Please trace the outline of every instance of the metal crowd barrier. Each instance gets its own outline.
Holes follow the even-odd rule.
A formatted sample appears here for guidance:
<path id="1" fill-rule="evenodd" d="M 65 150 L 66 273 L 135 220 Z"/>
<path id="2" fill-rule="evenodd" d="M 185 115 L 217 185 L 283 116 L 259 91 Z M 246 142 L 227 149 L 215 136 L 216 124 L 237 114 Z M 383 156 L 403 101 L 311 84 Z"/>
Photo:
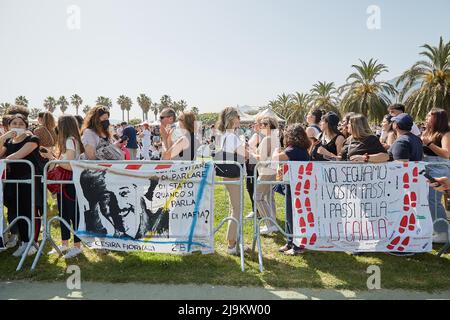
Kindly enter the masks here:
<path id="1" fill-rule="evenodd" d="M 239 185 L 240 189 L 240 221 L 231 216 L 227 217 L 220 221 L 218 226 L 214 229 L 209 238 L 213 238 L 217 231 L 228 221 L 237 224 L 238 234 L 237 244 L 239 244 L 240 250 L 240 256 L 241 270 L 245 271 L 244 259 L 243 215 L 244 193 L 243 181 L 245 177 L 245 173 L 242 167 L 239 163 L 232 161 L 210 161 L 214 164 L 232 164 L 240 167 L 240 179 L 235 181 L 216 181 L 214 171 L 213 176 L 213 182 L 208 184 L 212 185 L 214 197 L 215 191 L 215 185 Z M 40 246 L 32 265 L 31 270 L 35 269 L 44 249 L 47 240 L 61 257 L 62 253 L 51 236 L 51 227 L 53 222 L 58 221 L 66 226 L 72 235 L 76 235 L 74 229 L 62 218 L 59 215 L 48 219 L 47 191 L 44 194 L 44 204 L 43 221 L 44 227 L 43 238 Z M 119 164 L 136 165 L 155 164 L 162 165 L 204 163 L 204 161 L 175 161 L 157 160 L 117 161 L 91 161 L 86 160 L 77 162 L 92 164 Z M 59 180 L 48 180 L 48 169 L 50 165 L 63 163 L 70 164 L 71 161 L 51 161 L 45 165 L 43 177 L 44 190 L 46 190 L 48 184 L 59 184 L 62 190 L 63 185 L 74 185 L 74 181 Z M 75 199 L 75 211 L 78 207 L 78 199 Z M 199 181 L 189 181 L 198 183 Z M 61 197 L 63 192 L 60 192 Z"/>
<path id="2" fill-rule="evenodd" d="M 18 190 L 19 184 L 29 184 L 32 191 L 30 196 L 31 206 L 31 219 L 27 217 L 20 214 L 18 209 L 17 216 L 3 231 L 3 240 L 5 234 L 15 225 L 21 220 L 25 221 L 27 223 L 29 240 L 28 244 L 25 250 L 22 255 L 18 265 L 15 271 L 20 271 L 31 247 L 34 244 L 35 228 L 35 170 L 34 165 L 30 161 L 26 160 L 5 160 L 0 160 L 6 164 L 16 164 L 20 163 L 28 165 L 30 168 L 30 179 L 16 180 L 12 179 L 8 179 L 6 167 L 5 168 L 5 178 L 1 180 L 5 184 L 16 184 L 16 202 L 17 210 L 19 207 L 19 188 Z M 17 233 L 18 241 L 18 245 L 20 242 L 19 235 Z"/>
<path id="3" fill-rule="evenodd" d="M 258 247 L 258 260 L 260 273 L 264 271 L 262 251 L 260 228 L 261 224 L 266 221 L 271 221 L 285 237 L 294 238 L 304 238 L 304 235 L 290 234 L 286 233 L 282 227 L 278 225 L 277 221 L 271 217 L 265 217 L 257 218 L 257 212 L 256 191 L 258 185 L 289 185 L 290 181 L 271 181 L 267 180 L 263 181 L 257 179 L 258 169 L 264 165 L 271 165 L 276 164 L 281 166 L 285 165 L 289 165 L 289 161 L 261 161 L 256 164 L 253 177 L 254 185 L 254 192 L 253 196 L 254 200 L 254 205 L 253 212 L 255 213 L 253 218 L 254 230 L 252 246 L 252 253 L 254 253 L 256 243 Z M 437 194 L 435 194 L 435 204 L 436 202 L 435 210 L 431 210 L 431 213 L 433 221 L 433 230 L 437 222 L 443 222 L 447 224 L 447 234 L 448 238 L 447 241 L 436 256 L 441 257 L 450 247 L 450 221 L 446 218 L 437 218 L 436 214 L 438 205 L 443 204 L 437 202 Z M 450 162 L 424 162 L 426 167 L 433 165 L 445 166 L 450 170 Z M 327 164 L 345 164 L 345 162 L 339 161 L 328 161 Z M 435 176 L 431 175 L 435 178 L 441 176 Z M 450 171 L 449 172 L 448 178 L 450 178 Z M 310 162 L 302 162 L 306 164 Z M 286 207 L 285 212 L 286 214 Z"/>

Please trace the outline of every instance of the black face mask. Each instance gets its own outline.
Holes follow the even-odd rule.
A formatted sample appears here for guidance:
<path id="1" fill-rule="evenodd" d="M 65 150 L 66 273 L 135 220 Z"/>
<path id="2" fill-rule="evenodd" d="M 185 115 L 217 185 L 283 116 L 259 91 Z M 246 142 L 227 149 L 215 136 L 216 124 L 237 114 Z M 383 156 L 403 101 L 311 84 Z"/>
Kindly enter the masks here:
<path id="1" fill-rule="evenodd" d="M 105 121 L 101 121 L 102 128 L 106 131 L 108 130 L 110 125 L 109 120 L 103 120 Z"/>

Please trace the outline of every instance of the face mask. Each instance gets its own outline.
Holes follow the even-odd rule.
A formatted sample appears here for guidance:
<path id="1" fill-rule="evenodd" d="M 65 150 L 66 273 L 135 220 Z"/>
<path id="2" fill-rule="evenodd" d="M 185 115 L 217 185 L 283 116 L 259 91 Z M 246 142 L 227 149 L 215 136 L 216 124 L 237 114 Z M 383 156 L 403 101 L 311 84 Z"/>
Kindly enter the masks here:
<path id="1" fill-rule="evenodd" d="M 106 131 L 107 130 L 108 130 L 110 125 L 109 120 L 103 120 L 105 121 L 101 121 L 102 128 Z"/>
<path id="2" fill-rule="evenodd" d="M 11 131 L 16 132 L 17 136 L 19 136 L 26 132 L 26 129 L 20 128 L 11 128 Z"/>

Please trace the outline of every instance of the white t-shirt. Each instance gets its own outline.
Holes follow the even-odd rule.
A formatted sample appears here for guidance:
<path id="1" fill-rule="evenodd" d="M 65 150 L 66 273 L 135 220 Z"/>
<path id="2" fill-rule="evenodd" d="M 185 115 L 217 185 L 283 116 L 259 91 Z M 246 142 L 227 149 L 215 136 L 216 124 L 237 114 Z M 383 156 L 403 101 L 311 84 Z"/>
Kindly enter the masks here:
<path id="1" fill-rule="evenodd" d="M 221 136 L 221 140 L 222 150 L 225 152 L 230 153 L 234 153 L 239 147 L 243 145 L 242 141 L 241 141 L 237 135 L 231 132 L 226 132 Z"/>
<path id="2" fill-rule="evenodd" d="M 66 153 L 62 154 L 62 160 L 68 160 L 66 154 L 68 150 L 71 150 L 75 152 L 75 159 L 73 160 L 79 160 L 80 156 L 80 147 L 78 143 L 75 139 L 74 137 L 69 137 L 66 141 Z"/>
<path id="3" fill-rule="evenodd" d="M 89 145 L 90 145 L 96 149 L 100 142 L 100 138 L 93 130 L 89 129 L 85 129 L 82 136 L 81 140 L 84 146 Z"/>
<path id="4" fill-rule="evenodd" d="M 413 133 L 415 135 L 420 137 L 421 133 L 419 128 L 418 127 L 414 122 L 413 125 L 411 129 L 411 133 Z"/>
<path id="5" fill-rule="evenodd" d="M 142 141 L 142 145 L 145 147 L 149 147 L 151 144 L 151 132 L 149 130 L 145 129 L 142 133 L 143 134 Z"/>

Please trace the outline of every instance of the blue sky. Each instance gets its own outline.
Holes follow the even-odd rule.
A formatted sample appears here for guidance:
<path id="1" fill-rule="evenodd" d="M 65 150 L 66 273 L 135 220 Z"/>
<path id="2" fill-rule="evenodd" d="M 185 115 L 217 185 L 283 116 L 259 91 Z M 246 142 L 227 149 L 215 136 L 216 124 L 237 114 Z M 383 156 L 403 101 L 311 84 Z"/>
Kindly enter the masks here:
<path id="1" fill-rule="evenodd" d="M 375 58 L 389 67 L 390 72 L 382 77 L 389 80 L 397 76 L 417 60 L 421 45 L 425 43 L 436 45 L 441 34 L 447 42 L 450 38 L 450 0 L 421 1 L 393 0 L 322 0 L 318 1 L 294 0 L 163 0 L 138 1 L 76 0 L 0 0 L 0 102 L 12 102 L 17 95 L 26 95 L 32 106 L 41 107 L 44 97 L 80 94 L 87 104 L 93 104 L 96 97 L 100 95 L 112 97 L 114 102 L 122 93 L 135 99 L 131 117 L 141 116 L 135 98 L 141 92 L 158 101 L 163 94 L 169 94 L 173 99 L 185 99 L 190 106 L 198 106 L 201 112 L 218 111 L 228 105 L 263 105 L 283 92 L 308 91 L 316 81 L 333 81 L 341 86 L 351 71 L 351 65 L 362 59 Z M 366 23 L 369 16 L 366 11 L 370 5 L 380 6 L 381 30 L 368 30 Z M 68 14 L 67 9 L 71 4 L 80 8 L 80 29 L 72 30 L 67 27 Z M 120 108 L 114 104 L 113 118 L 121 118 Z"/>

